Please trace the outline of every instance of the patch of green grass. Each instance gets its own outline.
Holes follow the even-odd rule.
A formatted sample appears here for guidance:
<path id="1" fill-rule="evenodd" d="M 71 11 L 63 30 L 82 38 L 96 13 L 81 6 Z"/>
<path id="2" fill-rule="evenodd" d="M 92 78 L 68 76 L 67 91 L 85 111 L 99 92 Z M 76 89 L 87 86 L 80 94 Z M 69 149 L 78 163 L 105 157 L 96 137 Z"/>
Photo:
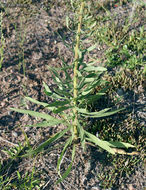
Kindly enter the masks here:
<path id="1" fill-rule="evenodd" d="M 144 66 L 144 58 L 145 40 L 145 36 L 144 27 L 141 27 L 139 30 L 141 31 L 133 31 L 126 37 L 122 40 L 120 44 L 116 43 L 117 44 L 113 46 L 115 47 L 111 47 L 106 51 L 106 55 L 105 53 L 107 59 L 106 64 L 111 67 L 120 66 L 118 65 L 132 69 L 136 68 L 136 66 Z"/>
<path id="2" fill-rule="evenodd" d="M 103 4 L 102 6 L 97 3 L 93 2 L 90 5 L 86 10 L 90 13 L 90 17 L 88 17 L 88 22 L 86 22 L 86 26 L 90 31 L 90 37 L 102 50 L 102 46 L 106 46 L 105 52 L 103 55 L 104 61 L 107 66 L 114 67 L 120 66 L 123 67 L 127 67 L 134 70 L 138 66 L 144 66 L 145 58 L 144 59 L 145 41 L 145 35 L 144 26 L 138 26 L 137 29 L 135 27 L 131 28 L 137 23 L 140 22 L 141 17 L 144 12 L 144 7 L 143 9 L 144 4 L 136 3 L 132 1 L 134 8 L 132 8 L 131 12 L 127 12 L 127 16 L 119 17 L 118 12 L 114 12 L 115 8 L 113 6 L 111 11 L 107 6 Z"/>
<path id="3" fill-rule="evenodd" d="M 31 172 L 27 172 L 23 175 L 22 176 L 18 170 L 17 173 L 17 181 L 15 180 L 12 184 L 14 185 L 12 186 L 18 189 L 23 190 L 25 189 L 26 190 L 33 190 L 35 187 L 35 189 L 39 189 L 39 185 L 40 181 L 38 178 L 35 178 L 35 167 L 33 167 Z"/>
<path id="4" fill-rule="evenodd" d="M 8 149 L 3 150 L 4 153 L 8 156 L 8 160 L 6 160 L 0 163 L 0 190 L 10 190 L 14 189 L 19 190 L 28 190 L 39 189 L 39 185 L 40 181 L 36 172 L 35 167 L 35 160 L 32 162 L 34 162 L 33 166 L 34 165 L 30 170 L 25 172 L 23 168 L 23 170 L 19 167 L 19 163 L 20 163 L 22 159 L 21 156 L 25 149 L 29 150 L 30 149 L 27 138 L 26 139 L 26 143 L 24 143 L 28 145 L 28 148 L 25 144 L 23 147 L 20 143 L 19 146 L 18 146 Z"/>
<path id="5" fill-rule="evenodd" d="M 131 151 L 132 158 L 126 151 L 124 155 L 117 155 L 115 156 L 109 155 L 105 163 L 101 169 L 97 177 L 101 182 L 100 186 L 104 189 L 111 188 L 116 189 L 127 183 L 127 179 L 131 178 L 139 167 L 144 168 L 145 153 L 144 148 L 145 144 L 144 133 L 145 135 L 144 129 L 144 125 L 140 124 L 133 116 L 132 109 L 127 107 L 126 113 L 120 113 L 117 117 L 113 118 L 109 118 L 102 120 L 98 121 L 94 121 L 93 125 L 90 129 L 94 135 L 95 134 L 98 133 L 99 138 L 107 140 L 108 139 L 113 141 L 116 139 L 120 141 L 124 141 L 126 140 L 135 146 L 137 151 Z M 131 71 L 126 68 L 112 77 L 107 76 L 106 80 L 110 81 L 111 86 L 108 91 L 107 101 L 104 103 L 108 105 L 108 101 L 114 101 L 114 104 L 120 104 L 117 100 L 116 94 L 117 90 L 122 88 L 124 93 L 131 91 L 131 92 L 137 87 L 143 84 L 144 80 L 143 76 L 142 71 Z M 121 153 L 123 153 L 123 149 L 120 149 Z"/>
<path id="6" fill-rule="evenodd" d="M 36 177 L 35 168 L 34 166 L 32 169 L 33 170 L 25 173 L 23 172 L 20 173 L 19 170 L 15 170 L 15 172 L 11 174 L 9 173 L 10 176 L 7 175 L 7 172 L 1 172 L 1 169 L 3 169 L 3 167 L 5 167 L 9 166 L 8 164 L 4 166 L 3 165 L 0 166 L 0 190 L 10 190 L 14 189 L 19 190 L 27 190 L 40 189 L 39 187 L 40 181 L 38 177 Z M 11 158 L 9 161 L 11 162 Z M 12 165 L 10 166 L 12 167 L 14 166 Z M 10 167 L 9 168 L 10 170 Z"/>
<path id="7" fill-rule="evenodd" d="M 134 174 L 135 174 L 135 170 L 137 166 L 141 161 L 141 159 L 137 156 L 130 157 L 126 156 L 125 156 L 120 155 L 113 158 L 112 156 L 109 160 L 110 163 L 111 161 L 111 165 L 109 168 L 105 169 L 106 166 L 102 168 L 101 169 L 101 170 L 97 176 L 97 178 L 101 181 L 100 186 L 104 189 L 110 188 L 117 189 L 120 187 L 121 188 L 126 186 L 127 180 L 125 180 Z M 120 180 L 121 178 L 121 182 Z"/>
<path id="8" fill-rule="evenodd" d="M 117 117 L 117 120 L 110 119 L 102 120 L 101 120 L 97 122 L 95 121 L 93 125 L 91 130 L 94 135 L 98 132 L 98 134 L 99 138 L 106 139 L 104 140 L 109 139 L 114 141 L 116 139 L 120 141 L 125 141 L 125 138 L 129 142 L 135 145 L 137 151 L 135 153 L 132 149 L 131 156 L 125 152 L 125 156 L 123 153 L 123 149 L 120 150 L 122 155 L 121 156 L 119 151 L 119 155 L 114 156 L 110 155 L 107 156 L 107 161 L 106 159 L 97 177 L 100 181 L 100 186 L 104 189 L 111 188 L 116 189 L 127 183 L 127 179 L 131 178 L 131 176 L 136 175 L 136 171 L 139 167 L 144 168 L 145 153 L 144 148 L 145 144 L 144 133 L 144 125 L 139 124 L 139 122 L 133 119 L 131 113 L 129 114 L 125 114 L 124 112 L 124 115 L 120 114 L 121 116 Z M 125 120 L 125 115 L 127 115 L 127 117 Z"/>
<path id="9" fill-rule="evenodd" d="M 108 155 L 107 163 L 101 169 L 97 177 L 101 182 L 101 186 L 103 189 L 112 188 L 117 188 L 122 187 L 122 185 L 127 183 L 127 179 L 134 175 L 138 167 L 142 167 L 144 168 L 144 131 L 144 126 L 141 126 L 136 122 L 130 119 L 130 117 L 129 116 L 128 120 L 123 123 L 119 126 L 110 125 L 109 123 L 111 123 L 109 121 L 104 124 L 102 123 L 103 128 L 101 133 L 99 134 L 101 138 L 110 139 L 108 138 L 121 140 L 128 139 L 133 145 L 134 143 L 137 149 L 139 151 L 131 154 L 134 156 L 124 155 L 118 155 L 114 157 L 112 155 Z M 124 125 L 127 131 L 123 131 L 122 126 Z M 141 131 L 140 135 L 137 131 Z M 109 164 L 110 162 L 110 166 L 106 166 Z M 143 166 L 139 166 L 142 164 L 143 162 Z M 118 128 L 118 130 L 115 129 Z"/>

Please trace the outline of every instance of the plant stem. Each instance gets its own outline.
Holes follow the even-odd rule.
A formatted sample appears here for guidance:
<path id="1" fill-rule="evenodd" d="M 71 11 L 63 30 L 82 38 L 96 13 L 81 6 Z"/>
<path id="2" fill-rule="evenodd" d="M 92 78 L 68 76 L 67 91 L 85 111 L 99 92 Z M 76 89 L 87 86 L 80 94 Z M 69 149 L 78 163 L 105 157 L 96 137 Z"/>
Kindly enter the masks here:
<path id="1" fill-rule="evenodd" d="M 83 2 L 82 0 L 79 14 L 78 31 L 77 29 L 76 42 L 75 50 L 74 65 L 74 77 L 73 81 L 74 89 L 74 108 L 73 110 L 75 119 L 74 117 L 74 121 L 73 124 L 74 136 L 74 140 L 77 140 L 78 136 L 77 128 L 78 118 L 78 112 L 76 108 L 77 106 L 77 98 L 78 92 L 77 88 L 78 76 L 77 72 L 78 68 L 79 51 L 80 39 L 81 29 L 83 16 L 83 12 L 85 4 L 84 0 Z"/>

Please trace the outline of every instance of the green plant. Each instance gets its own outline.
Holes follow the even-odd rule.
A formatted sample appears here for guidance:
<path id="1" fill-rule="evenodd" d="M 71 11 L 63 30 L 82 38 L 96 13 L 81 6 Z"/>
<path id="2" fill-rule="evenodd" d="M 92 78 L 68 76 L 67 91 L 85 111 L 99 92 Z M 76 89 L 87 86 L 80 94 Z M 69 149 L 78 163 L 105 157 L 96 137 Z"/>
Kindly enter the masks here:
<path id="1" fill-rule="evenodd" d="M 56 86 L 51 90 L 44 82 L 45 94 L 53 99 L 53 103 L 48 104 L 48 103 L 38 101 L 27 96 L 26 99 L 32 102 L 42 106 L 50 111 L 54 114 L 58 114 L 59 119 L 50 115 L 33 111 L 11 108 L 11 110 L 21 113 L 28 114 L 32 116 L 46 120 L 31 126 L 43 127 L 47 127 L 62 124 L 67 127 L 63 130 L 55 134 L 35 149 L 28 152 L 25 156 L 31 155 L 35 155 L 42 151 L 49 145 L 64 136 L 70 132 L 70 136 L 66 140 L 61 154 L 58 160 L 57 166 L 57 170 L 60 178 L 57 182 L 58 183 L 65 179 L 68 175 L 70 173 L 73 162 L 75 158 L 76 148 L 80 142 L 82 147 L 85 151 L 85 146 L 89 141 L 89 144 L 94 144 L 107 151 L 112 154 L 116 153 L 114 147 L 121 148 L 135 147 L 127 143 L 121 142 L 105 141 L 100 139 L 91 133 L 90 133 L 81 125 L 85 118 L 101 118 L 109 116 L 114 114 L 124 109 L 114 110 L 111 111 L 111 108 L 107 108 L 103 110 L 95 112 L 90 112 L 88 109 L 88 105 L 97 101 L 105 94 L 106 88 L 101 89 L 95 94 L 93 94 L 95 87 L 104 85 L 107 82 L 101 79 L 102 74 L 106 71 L 106 68 L 94 66 L 94 62 L 85 63 L 84 58 L 85 54 L 91 51 L 96 47 L 94 45 L 86 49 L 81 48 L 81 31 L 85 1 L 81 1 L 78 24 L 78 28 L 76 34 L 76 42 L 74 50 L 74 61 L 72 65 L 63 62 L 63 68 L 56 68 L 48 67 L 52 73 L 52 77 Z M 72 159 L 70 164 L 64 174 L 61 174 L 60 169 L 61 164 L 65 153 L 68 147 L 72 147 Z M 64 73 L 64 80 L 60 76 L 60 71 Z M 71 70 L 73 73 L 73 81 L 70 74 Z"/>
<path id="2" fill-rule="evenodd" d="M 1 151 L 6 154 L 9 158 L 9 160 L 4 163 L 0 163 L 0 190 L 18 189 L 23 190 L 23 189 L 27 190 L 31 190 L 35 188 L 39 189 L 38 184 L 39 184 L 39 180 L 37 176 L 37 174 L 35 168 L 36 159 L 33 160 L 33 166 L 31 170 L 27 170 L 25 173 L 20 169 L 16 167 L 16 159 L 18 163 L 22 158 L 21 157 L 21 156 L 24 152 L 25 148 L 26 149 L 32 150 L 28 138 L 26 134 L 20 126 L 20 127 L 25 138 L 25 141 L 23 145 L 19 144 L 18 147 L 16 144 L 16 146 L 9 149 L 5 149 Z"/>
<path id="3" fill-rule="evenodd" d="M 144 64 L 144 56 L 145 44 L 145 40 L 144 36 L 145 36 L 144 28 L 142 24 L 136 29 L 131 29 L 134 24 L 138 22 L 140 22 L 141 17 L 140 17 L 138 12 L 143 5 L 139 2 L 133 1 L 133 8 L 129 15 L 125 17 L 123 13 L 123 18 L 120 18 L 118 23 L 116 18 L 116 16 L 117 18 L 119 13 L 113 10 L 113 12 L 109 11 L 107 6 L 105 5 L 110 2 L 106 0 L 102 6 L 97 2 L 95 1 L 91 1 L 90 6 L 91 7 L 86 10 L 89 14 L 86 24 L 86 26 L 90 32 L 90 37 L 94 42 L 98 44 L 99 49 L 103 49 L 103 45 L 105 50 L 102 57 L 105 61 L 106 65 L 113 67 L 119 66 L 126 67 L 133 69 L 137 67 L 138 66 L 143 66 Z M 121 24 L 120 25 L 121 19 L 123 24 Z M 100 14 L 97 13 L 102 13 Z"/>
<path id="4" fill-rule="evenodd" d="M 17 176 L 18 180 L 14 182 L 13 183 L 13 187 L 18 188 L 16 189 L 25 190 L 23 189 L 27 190 L 31 190 L 38 187 L 39 190 L 38 183 L 39 185 L 39 180 L 34 177 L 35 172 L 35 168 L 33 167 L 31 174 L 30 172 L 26 172 L 24 176 L 21 175 L 19 171 L 17 171 Z"/>
<path id="5" fill-rule="evenodd" d="M 1 171 L 3 167 L 3 166 L 0 162 L 0 190 L 5 189 L 3 190 L 7 190 L 11 188 L 9 184 L 11 180 L 9 177 L 5 177 L 4 175 Z M 7 188 L 4 188 L 5 187 Z"/>
<path id="6" fill-rule="evenodd" d="M 3 176 L 0 176 L 0 190 L 10 190 L 11 189 L 11 185 L 9 184 L 11 180 L 10 181 L 9 177 L 6 179 L 5 180 Z"/>
<path id="7" fill-rule="evenodd" d="M 0 12 L 0 69 L 1 71 L 3 61 L 4 59 L 4 53 L 5 41 L 3 33 L 3 14 L 4 13 Z"/>
<path id="8" fill-rule="evenodd" d="M 38 187 L 39 181 L 37 177 L 36 176 L 35 167 L 34 167 L 36 159 L 35 160 L 34 158 L 32 171 L 27 171 L 25 174 L 21 171 L 20 173 L 19 169 L 15 169 L 15 172 L 12 172 L 16 166 L 16 160 L 18 161 L 21 156 L 20 156 L 26 147 L 29 149 L 31 149 L 30 145 L 29 144 L 28 139 L 24 131 L 22 129 L 22 133 L 24 134 L 26 140 L 25 145 L 22 146 L 20 143 L 18 146 L 7 149 L 1 150 L 9 157 L 9 161 L 0 165 L 0 190 L 19 189 L 32 190 L 35 186 L 35 188 Z"/>
<path id="9" fill-rule="evenodd" d="M 125 67 L 131 68 L 132 69 L 139 65 L 143 66 L 144 64 L 144 57 L 143 59 L 144 51 L 144 47 L 145 41 L 144 37 L 145 35 L 144 31 L 144 27 L 142 27 L 138 30 L 140 31 L 134 31 L 124 39 L 122 39 L 122 43 L 109 48 L 106 53 L 107 59 L 107 64 L 111 66 L 122 65 Z"/>
<path id="10" fill-rule="evenodd" d="M 13 185 L 12 184 L 13 177 L 8 175 L 10 169 L 14 162 L 14 160 L 18 158 L 18 156 L 22 150 L 23 149 L 22 145 L 18 145 L 20 146 L 13 147 L 10 149 L 9 150 L 7 149 L 2 150 L 2 152 L 3 152 L 8 155 L 9 159 L 9 161 L 5 163 L 0 163 L 0 190 L 8 190 L 12 189 Z"/>

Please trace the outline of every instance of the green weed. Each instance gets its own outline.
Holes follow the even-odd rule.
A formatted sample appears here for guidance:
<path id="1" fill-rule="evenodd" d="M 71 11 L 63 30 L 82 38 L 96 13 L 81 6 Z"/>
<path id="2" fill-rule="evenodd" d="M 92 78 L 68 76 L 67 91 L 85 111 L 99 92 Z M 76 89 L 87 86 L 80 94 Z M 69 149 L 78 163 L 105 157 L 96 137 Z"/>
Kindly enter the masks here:
<path id="1" fill-rule="evenodd" d="M 138 66 L 144 66 L 145 35 L 144 26 L 137 27 L 139 28 L 137 29 L 131 29 L 131 26 L 140 21 L 139 14 L 140 16 L 139 10 L 144 6 L 141 2 L 137 3 L 133 0 L 133 6 L 132 11 L 127 14 L 129 14 L 127 17 L 119 18 L 119 24 L 116 18 L 117 16 L 118 18 L 118 13 L 111 12 L 106 4 L 101 4 L 95 1 L 96 2 L 92 1 L 89 4 L 88 8 L 86 9 L 90 16 L 88 18 L 86 23 L 85 24 L 88 29 L 90 32 L 90 37 L 99 47 L 101 50 L 103 46 L 107 48 L 105 48 L 105 52 L 102 57 L 103 59 L 104 57 L 104 62 L 107 66 L 114 67 L 120 66 L 123 67 L 127 67 L 131 69 L 135 69 Z M 123 3 L 122 1 L 119 2 Z M 112 5 L 109 6 L 113 7 Z"/>
<path id="2" fill-rule="evenodd" d="M 27 146 L 19 144 L 19 146 L 13 147 L 9 149 L 2 150 L 2 152 L 3 152 L 8 155 L 9 158 L 8 161 L 6 161 L 0 164 L 0 190 L 12 190 L 10 189 L 26 190 L 39 189 L 39 186 L 38 186 L 40 182 L 36 174 L 35 167 L 35 161 L 34 159 L 33 167 L 31 171 L 27 171 L 24 175 L 24 172 L 20 170 L 22 169 L 16 167 L 16 162 L 19 162 L 20 158 L 24 151 L 24 149 L 31 149 L 27 138 L 26 138 L 26 134 L 24 134 L 26 139 L 26 143 Z"/>
<path id="3" fill-rule="evenodd" d="M 86 63 L 84 57 L 85 55 L 94 50 L 96 46 L 94 45 L 84 49 L 82 42 L 82 35 L 86 35 L 85 34 L 82 29 L 82 25 L 84 25 L 85 18 L 88 18 L 85 14 L 84 9 L 86 5 L 85 1 L 81 1 L 80 5 L 80 9 L 78 15 L 78 25 L 76 34 L 75 47 L 71 48 L 73 52 L 74 56 L 74 61 L 71 65 L 63 61 L 63 65 L 62 68 L 56 68 L 48 67 L 52 73 L 52 77 L 56 86 L 52 90 L 45 82 L 43 85 L 45 94 L 52 99 L 52 103 L 41 102 L 31 98 L 30 96 L 25 99 L 42 106 L 58 116 L 59 118 L 46 114 L 29 110 L 18 109 L 16 108 L 11 108 L 11 110 L 21 113 L 31 115 L 31 116 L 43 119 L 43 121 L 31 126 L 36 127 L 50 127 L 56 125 L 62 124 L 67 127 L 63 130 L 55 134 L 36 148 L 36 149 L 28 151 L 24 156 L 36 155 L 45 149 L 49 145 L 53 143 L 62 137 L 63 137 L 66 133 L 68 137 L 65 143 L 57 164 L 57 169 L 60 179 L 56 182 L 59 183 L 67 177 L 71 170 L 75 157 L 77 147 L 80 143 L 84 150 L 86 150 L 86 145 L 89 141 L 90 144 L 96 145 L 103 149 L 112 154 L 115 154 L 119 152 L 114 148 L 124 148 L 135 147 L 128 143 L 113 141 L 106 141 L 99 138 L 91 133 L 82 126 L 83 120 L 89 118 L 103 118 L 117 113 L 124 109 L 112 110 L 110 108 L 106 108 L 102 110 L 94 112 L 89 112 L 88 105 L 98 101 L 105 94 L 106 88 L 101 88 L 96 94 L 92 93 L 97 86 L 102 87 L 106 82 L 101 77 L 106 70 L 107 69 L 103 67 L 99 67 L 95 66 L 95 62 Z M 69 147 L 72 148 L 71 162 L 66 170 L 62 175 L 60 169 L 64 154 Z M 64 75 L 64 80 L 60 75 L 61 71 Z M 71 70 L 73 74 L 73 80 L 70 74 Z M 89 36 L 83 36 L 87 38 Z"/>
<path id="4" fill-rule="evenodd" d="M 0 173 L 0 190 L 10 190 L 14 189 L 21 190 L 33 190 L 34 188 L 36 189 L 40 189 L 39 186 L 40 181 L 39 180 L 36 176 L 35 169 L 35 167 L 33 167 L 32 171 L 26 172 L 25 174 L 21 174 L 18 170 L 14 172 L 17 173 L 10 176 L 12 177 L 7 176 L 6 173 L 4 174 L 1 173 L 1 168 L 6 167 L 2 165 L 1 164 Z M 6 166 L 8 166 L 7 164 Z"/>
<path id="5" fill-rule="evenodd" d="M 23 189 L 28 190 L 33 190 L 35 188 L 39 189 L 39 185 L 40 181 L 38 179 L 34 178 L 35 170 L 34 166 L 31 173 L 30 172 L 26 172 L 25 175 L 22 176 L 18 170 L 17 173 L 17 179 L 18 179 L 16 183 L 16 180 L 13 184 L 13 187 L 18 188 L 16 189 L 25 190 Z"/>
<path id="6" fill-rule="evenodd" d="M 131 153 L 132 157 L 127 155 L 115 155 L 117 156 L 108 155 L 107 163 L 110 163 L 110 166 L 106 166 L 100 169 L 100 171 L 97 176 L 101 183 L 100 186 L 104 189 L 111 188 L 116 189 L 120 187 L 122 187 L 123 183 L 127 184 L 127 179 L 134 174 L 136 169 L 140 164 L 140 163 L 144 163 L 144 148 L 143 150 L 144 144 L 144 126 L 139 125 L 138 123 L 133 120 L 129 116 L 127 120 L 125 120 L 122 124 L 117 126 L 117 127 L 108 121 L 108 126 L 107 128 L 107 123 L 106 121 L 102 121 L 102 128 L 99 134 L 102 138 L 116 139 L 121 140 L 128 139 L 129 142 L 136 145 L 139 152 L 135 152 Z M 137 132 L 137 128 L 142 133 L 137 136 L 139 137 L 136 137 Z M 122 125 L 126 126 L 127 131 L 122 131 L 125 129 L 122 129 Z M 114 129 L 119 128 L 116 130 Z M 130 132 L 130 137 L 129 135 Z"/>
<path id="7" fill-rule="evenodd" d="M 97 176 L 100 181 L 100 185 L 102 189 L 112 188 L 113 189 L 117 189 L 121 188 L 126 185 L 128 180 L 134 176 L 139 167 L 144 168 L 144 161 L 145 153 L 144 148 L 145 144 L 144 125 L 140 124 L 131 112 L 134 108 L 128 108 L 127 106 L 126 113 L 120 113 L 118 119 L 109 118 L 100 120 L 98 121 L 94 121 L 92 128 L 90 129 L 94 134 L 98 133 L 99 138 L 106 140 L 108 139 L 114 141 L 115 139 L 119 141 L 127 141 L 132 144 L 136 146 L 137 151 L 133 152 L 130 152 L 130 155 L 134 155 L 131 157 L 126 151 L 124 155 L 118 155 L 114 156 L 112 155 L 108 155 L 105 164 L 101 167 L 100 171 Z M 131 71 L 130 69 L 124 69 L 119 72 L 113 77 L 107 76 L 106 80 L 110 81 L 111 86 L 108 90 L 107 97 L 109 102 L 109 98 L 115 104 L 121 104 L 117 102 L 118 98 L 122 98 L 124 94 L 128 92 L 132 92 L 138 86 L 143 85 L 144 79 L 142 75 L 142 70 L 138 71 L 138 70 Z M 123 94 L 116 96 L 117 89 L 123 89 Z M 122 154 L 124 153 L 122 149 Z"/>
<path id="8" fill-rule="evenodd" d="M 108 49 L 106 53 L 107 60 L 106 64 L 112 66 L 122 65 L 123 67 L 127 67 L 133 69 L 137 67 L 135 66 L 143 66 L 144 64 L 144 58 L 143 60 L 145 42 L 144 35 L 145 37 L 144 28 L 145 27 L 141 27 L 140 30 L 141 31 L 132 31 L 132 33 L 118 45 L 116 47 L 112 47 Z"/>

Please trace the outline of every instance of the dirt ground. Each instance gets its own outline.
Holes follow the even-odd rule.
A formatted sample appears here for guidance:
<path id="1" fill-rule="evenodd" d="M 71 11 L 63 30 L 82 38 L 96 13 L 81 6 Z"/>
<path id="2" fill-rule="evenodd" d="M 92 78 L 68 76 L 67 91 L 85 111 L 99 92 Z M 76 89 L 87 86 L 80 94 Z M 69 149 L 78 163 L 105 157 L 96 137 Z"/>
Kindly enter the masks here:
<path id="1" fill-rule="evenodd" d="M 48 8 L 47 10 L 43 7 L 47 1 L 35 1 L 24 10 L 23 14 L 21 7 L 13 7 L 9 8 L 9 12 L 4 16 L 4 35 L 5 39 L 4 60 L 0 74 L 0 158 L 2 163 L 7 162 L 8 155 L 1 151 L 5 148 L 10 148 L 21 143 L 25 143 L 25 138 L 22 127 L 30 140 L 32 146 L 38 145 L 61 128 L 56 126 L 51 128 L 28 128 L 23 126 L 36 123 L 35 118 L 10 111 L 10 107 L 20 108 L 21 107 L 36 111 L 44 111 L 41 106 L 37 106 L 25 101 L 23 97 L 29 96 L 40 101 L 50 101 L 49 98 L 44 95 L 42 85 L 43 81 L 50 85 L 52 84 L 52 79 L 47 67 L 48 65 L 52 67 L 61 67 L 61 61 L 60 57 L 63 56 L 66 61 L 71 63 L 73 56 L 63 43 L 57 34 L 58 32 L 67 36 L 68 41 L 70 41 L 72 33 L 66 29 L 65 19 L 67 12 L 67 8 L 64 1 L 54 1 L 53 6 Z M 75 162 L 71 173 L 67 179 L 62 183 L 58 185 L 54 183 L 58 178 L 56 170 L 57 159 L 61 150 L 53 150 L 39 156 L 35 159 L 29 158 L 24 158 L 16 161 L 15 167 L 9 169 L 8 174 L 13 176 L 15 179 L 16 175 L 15 170 L 19 169 L 23 173 L 30 170 L 35 165 L 37 174 L 41 180 L 41 189 L 57 190 L 61 190 L 65 189 L 70 190 L 76 189 L 85 190 L 101 190 L 101 181 L 97 178 L 97 174 L 101 171 L 103 166 L 105 166 L 105 171 L 112 167 L 108 160 L 107 154 L 100 151 L 96 148 L 88 146 L 85 154 L 79 147 L 78 149 Z M 144 86 L 140 84 L 135 87 L 133 94 L 125 94 L 124 106 L 129 105 L 129 103 L 134 110 L 133 117 L 137 118 L 139 122 L 143 125 L 145 124 L 145 103 L 146 103 Z M 122 176 L 121 179 L 117 179 L 116 187 L 110 189 L 128 190 L 140 190 L 144 189 L 145 183 L 145 177 L 143 163 L 140 162 L 135 168 L 134 172 L 129 176 Z M 65 157 L 65 162 L 63 167 L 70 163 L 70 151 L 68 151 Z M 123 14 L 130 9 L 128 4 L 126 9 L 124 6 L 119 8 L 121 10 L 120 14 Z M 23 52 L 26 68 L 25 76 L 24 77 L 23 70 Z M 24 19 L 20 19 L 22 14 L 25 15 Z M 115 7 L 114 11 L 118 11 L 118 7 Z M 24 41 L 22 45 L 23 38 L 24 34 Z M 62 125 L 61 129 L 65 127 Z M 64 140 L 62 139 L 58 144 Z"/>

